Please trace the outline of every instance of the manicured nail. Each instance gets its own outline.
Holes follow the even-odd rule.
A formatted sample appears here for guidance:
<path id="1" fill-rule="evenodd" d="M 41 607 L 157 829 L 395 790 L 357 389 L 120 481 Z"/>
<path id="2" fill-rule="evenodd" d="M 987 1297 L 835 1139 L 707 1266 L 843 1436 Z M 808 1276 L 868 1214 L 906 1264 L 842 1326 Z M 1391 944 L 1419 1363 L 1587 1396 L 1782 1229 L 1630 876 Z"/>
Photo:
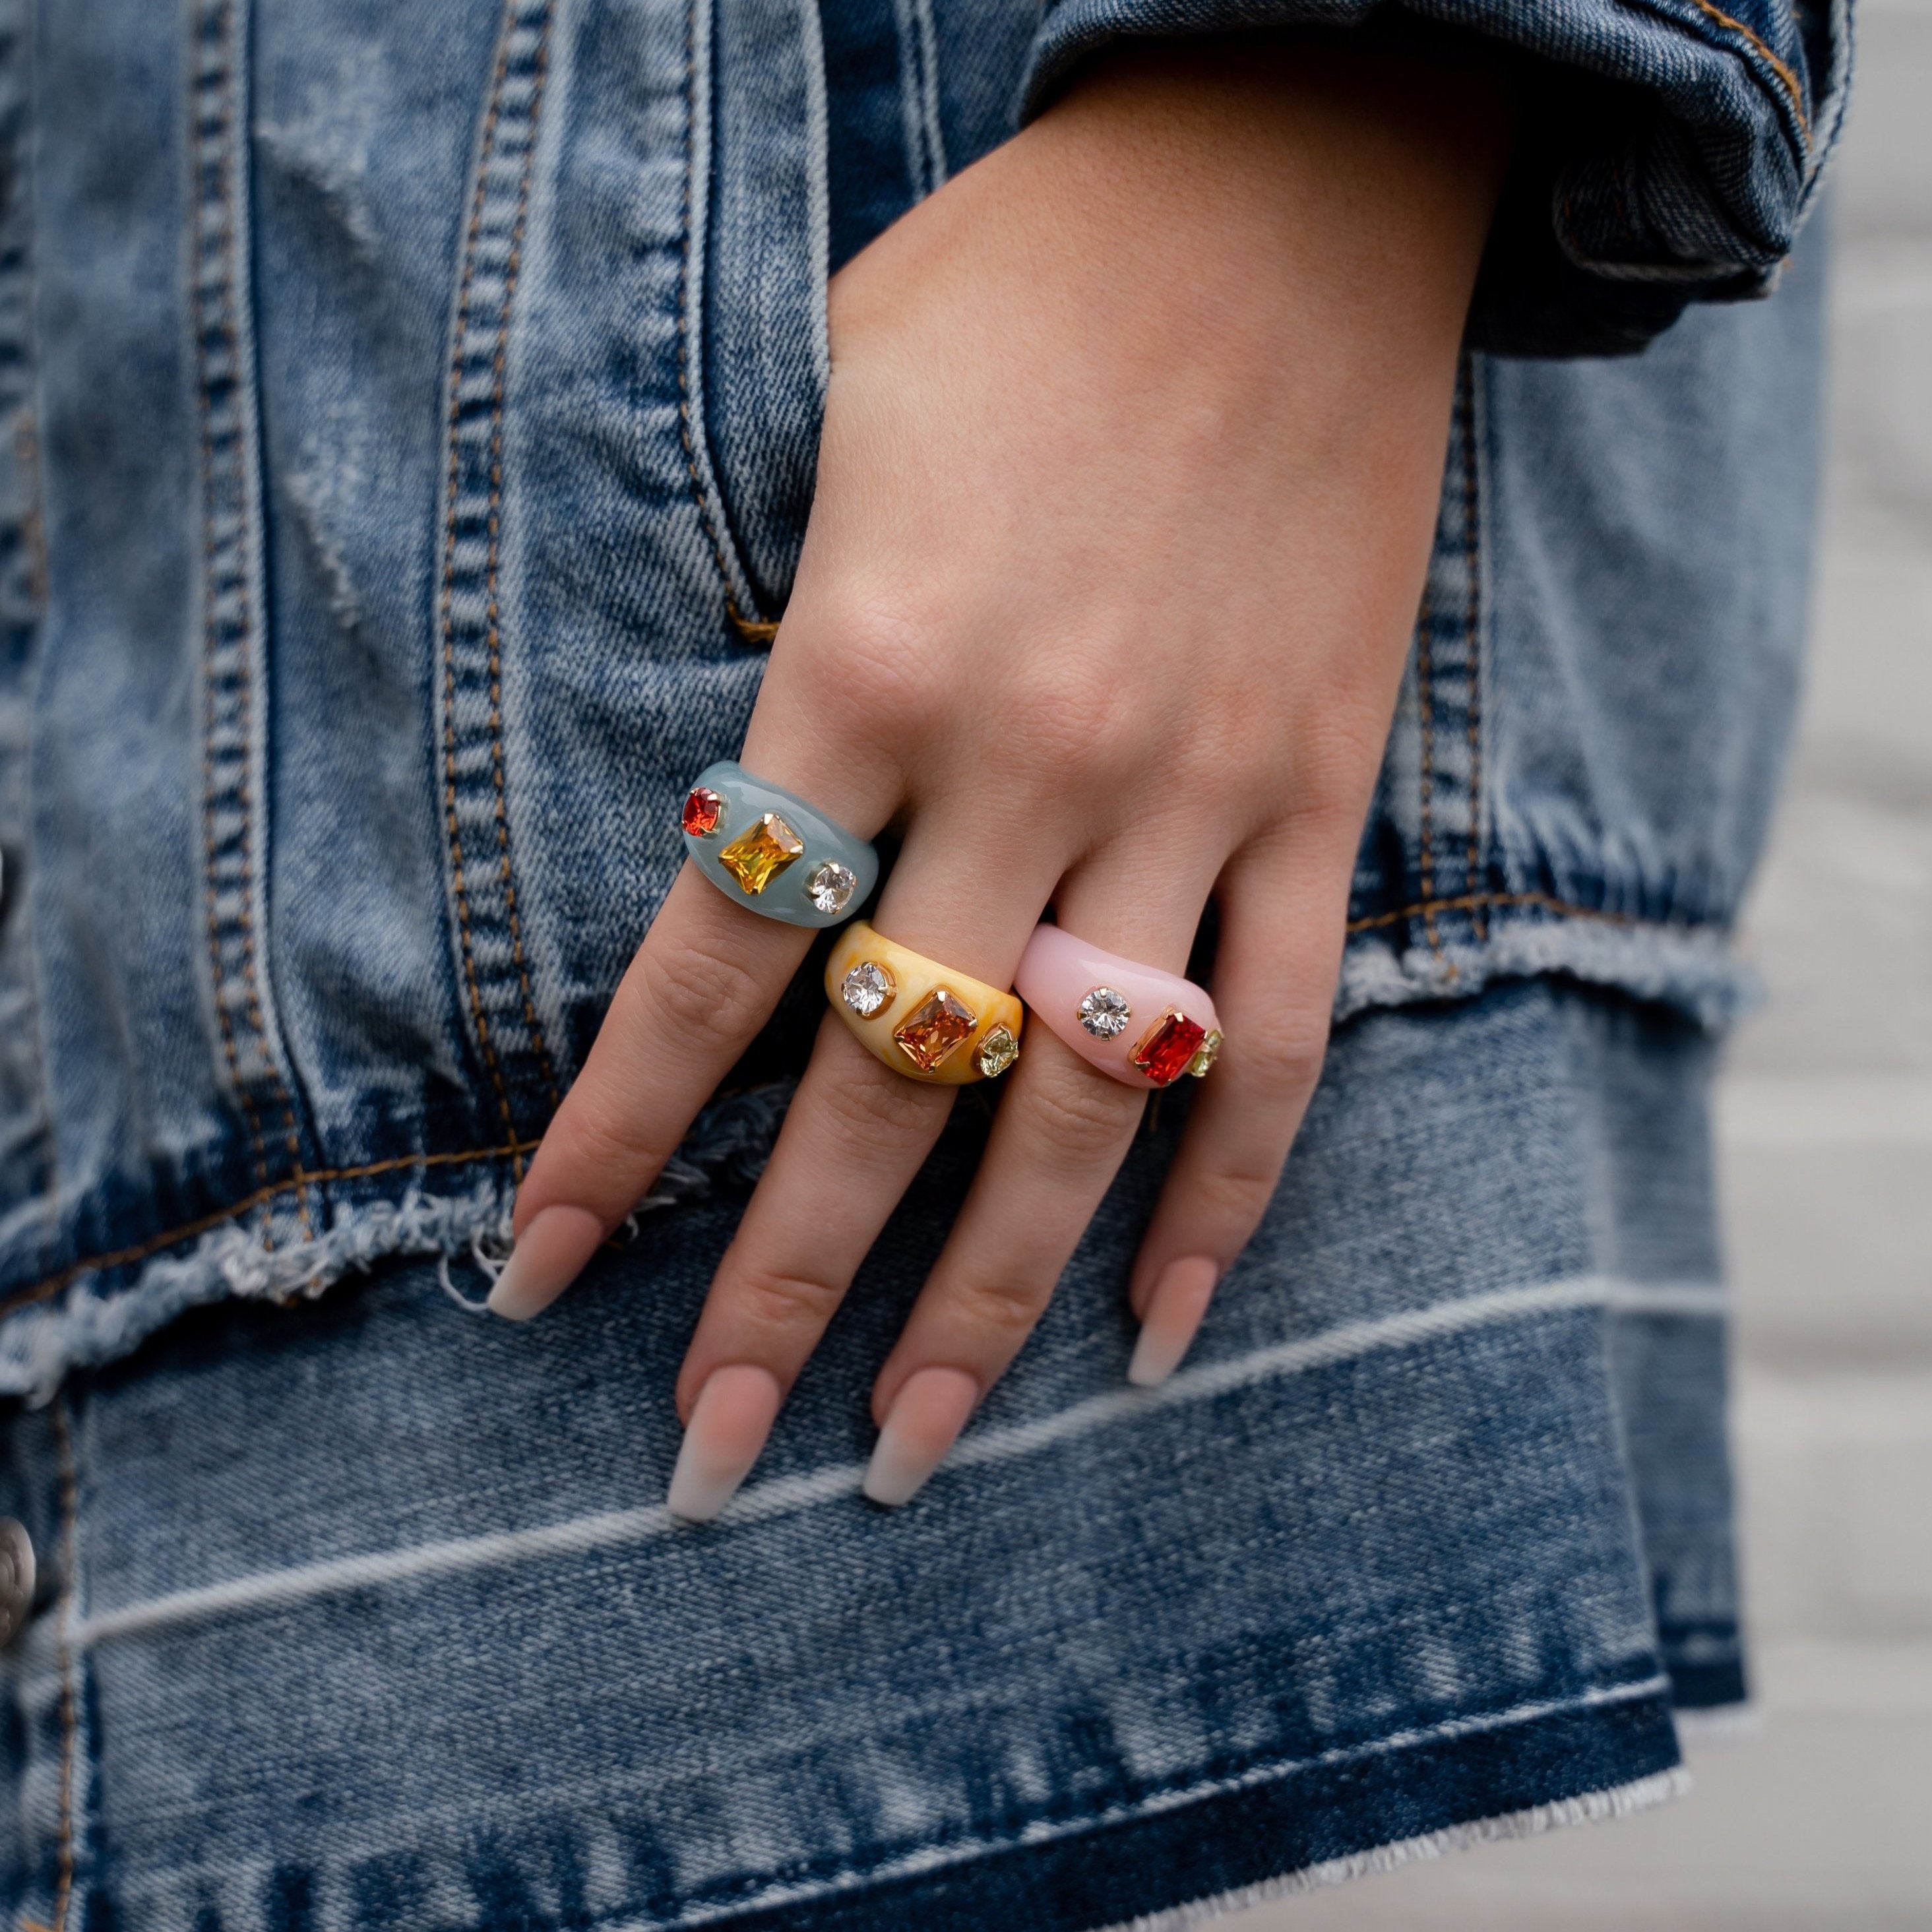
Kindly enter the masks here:
<path id="1" fill-rule="evenodd" d="M 512 1321 L 527 1321 L 553 1302 L 580 1273 L 603 1240 L 604 1228 L 598 1217 L 581 1208 L 560 1204 L 543 1209 L 536 1215 L 513 1246 L 512 1252 L 486 1300 L 490 1311 Z"/>
<path id="2" fill-rule="evenodd" d="M 741 1485 L 764 1447 L 782 1400 L 782 1390 L 772 1372 L 755 1364 L 729 1364 L 715 1370 L 704 1384 L 694 1403 L 666 1497 L 671 1514 L 693 1522 L 707 1522 L 717 1515 Z"/>
<path id="3" fill-rule="evenodd" d="M 1129 1382 L 1141 1387 L 1153 1387 L 1164 1381 L 1184 1359 L 1204 1315 L 1218 1280 L 1220 1270 L 1212 1260 L 1196 1257 L 1172 1261 L 1161 1273 L 1150 1296 L 1138 1338 L 1126 1373 Z"/>
<path id="4" fill-rule="evenodd" d="M 974 1377 L 956 1368 L 934 1366 L 917 1371 L 908 1378 L 894 1400 L 878 1439 L 862 1486 L 865 1496 L 874 1502 L 892 1508 L 904 1504 L 921 1488 L 950 1450 L 977 1402 L 979 1387 Z"/>

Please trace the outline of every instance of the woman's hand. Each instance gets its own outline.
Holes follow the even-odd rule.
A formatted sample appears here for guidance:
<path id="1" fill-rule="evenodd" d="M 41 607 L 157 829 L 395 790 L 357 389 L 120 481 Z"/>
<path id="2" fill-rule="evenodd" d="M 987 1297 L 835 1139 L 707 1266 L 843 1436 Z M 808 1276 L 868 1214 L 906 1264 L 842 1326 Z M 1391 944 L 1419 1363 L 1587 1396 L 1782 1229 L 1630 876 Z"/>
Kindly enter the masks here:
<path id="1" fill-rule="evenodd" d="M 1315 40 L 1246 38 L 1137 51 L 1100 64 L 1036 122 L 905 217 L 841 273 L 830 291 L 832 365 L 817 494 L 796 585 L 740 755 L 748 771 L 796 791 L 862 836 L 896 824 L 903 845 L 872 918 L 884 934 L 958 970 L 1005 987 L 1042 909 L 1094 946 L 1180 971 L 1210 892 L 1221 914 L 1214 994 L 1227 1035 L 1138 1255 L 1130 1293 L 1143 1325 L 1136 1380 L 1170 1370 L 1265 1208 L 1322 1064 L 1354 855 L 1399 686 L 1432 534 L 1460 333 L 1507 141 L 1501 94 L 1478 69 Z M 718 1270 L 676 1387 L 688 1436 L 670 1500 L 680 1514 L 715 1514 L 754 1462 L 782 1400 L 944 1122 L 955 1092 L 895 1076 L 829 1013 L 767 1168 Z M 800 965 L 811 935 L 734 906 L 688 865 L 669 892 L 519 1193 L 516 1248 L 491 1306 L 526 1316 L 556 1294 L 641 1196 Z M 867 1491 L 882 1502 L 910 1496 L 1030 1334 L 1132 1139 L 1144 1102 L 1034 1024 L 1006 1088 L 980 1173 L 872 1396 L 882 1432 Z"/>

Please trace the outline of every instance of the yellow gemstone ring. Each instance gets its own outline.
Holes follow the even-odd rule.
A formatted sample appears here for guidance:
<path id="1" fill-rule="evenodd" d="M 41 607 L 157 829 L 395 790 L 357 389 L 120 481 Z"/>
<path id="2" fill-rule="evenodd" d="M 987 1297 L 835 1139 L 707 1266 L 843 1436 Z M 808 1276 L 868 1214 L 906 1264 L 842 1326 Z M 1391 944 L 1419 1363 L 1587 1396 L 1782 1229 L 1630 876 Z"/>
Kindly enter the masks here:
<path id="1" fill-rule="evenodd" d="M 706 878 L 730 899 L 765 916 L 799 926 L 835 926 L 865 902 L 876 882 L 878 866 L 874 850 L 794 794 L 748 774 L 733 760 L 720 760 L 705 770 L 686 796 L 680 819 L 688 851 Z"/>
<path id="2" fill-rule="evenodd" d="M 828 998 L 857 1037 L 886 1066 L 908 1077 L 934 1084 L 964 1084 L 1003 1073 L 1017 1058 L 1023 1022 L 1022 1004 L 1016 995 L 944 967 L 879 934 L 868 923 L 858 920 L 841 932 L 828 958 L 825 979 Z"/>

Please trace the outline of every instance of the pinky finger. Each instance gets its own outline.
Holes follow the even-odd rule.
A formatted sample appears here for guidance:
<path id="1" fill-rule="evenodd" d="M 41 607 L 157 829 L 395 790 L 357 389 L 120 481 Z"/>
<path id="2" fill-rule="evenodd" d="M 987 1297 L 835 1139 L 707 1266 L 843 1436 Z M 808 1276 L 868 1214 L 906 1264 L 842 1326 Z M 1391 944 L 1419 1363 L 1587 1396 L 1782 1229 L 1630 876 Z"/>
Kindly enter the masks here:
<path id="1" fill-rule="evenodd" d="M 1222 920 L 1214 992 L 1227 1042 L 1198 1097 L 1132 1273 L 1130 1300 L 1142 1325 L 1128 1378 L 1144 1387 L 1163 1382 L 1186 1354 L 1218 1283 L 1249 1240 L 1267 1209 L 1322 1068 L 1346 914 L 1346 898 L 1321 890 L 1330 868 L 1312 862 L 1313 854 L 1275 850 L 1246 856 L 1239 871 L 1225 874 L 1217 893 Z"/>

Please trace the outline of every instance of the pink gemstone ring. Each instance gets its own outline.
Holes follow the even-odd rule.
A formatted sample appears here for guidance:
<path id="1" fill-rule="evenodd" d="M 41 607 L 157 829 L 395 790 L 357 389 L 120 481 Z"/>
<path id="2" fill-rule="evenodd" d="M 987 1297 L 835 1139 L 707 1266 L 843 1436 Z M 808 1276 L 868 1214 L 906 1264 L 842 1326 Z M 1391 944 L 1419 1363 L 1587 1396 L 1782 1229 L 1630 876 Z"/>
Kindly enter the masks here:
<path id="1" fill-rule="evenodd" d="M 1015 975 L 1015 989 L 1040 1022 L 1091 1064 L 1126 1084 L 1163 1088 L 1184 1074 L 1205 1075 L 1219 1053 L 1222 1037 L 1212 1000 L 1201 987 L 1177 975 L 1138 964 L 1094 947 L 1056 926 L 1042 924 L 1034 932 Z"/>

